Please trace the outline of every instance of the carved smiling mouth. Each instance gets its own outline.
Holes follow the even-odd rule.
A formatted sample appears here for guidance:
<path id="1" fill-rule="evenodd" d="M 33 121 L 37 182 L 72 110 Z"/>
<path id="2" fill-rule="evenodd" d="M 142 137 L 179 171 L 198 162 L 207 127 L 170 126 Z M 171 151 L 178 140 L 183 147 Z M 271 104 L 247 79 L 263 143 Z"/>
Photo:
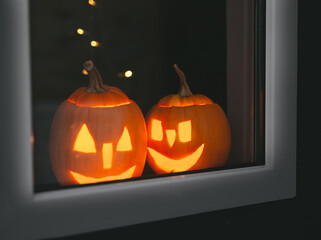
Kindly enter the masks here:
<path id="1" fill-rule="evenodd" d="M 132 177 L 134 172 L 136 168 L 136 165 L 135 165 L 122 173 L 117 175 L 103 177 L 101 178 L 96 178 L 85 176 L 81 174 L 71 171 L 69 171 L 70 173 L 79 184 L 86 184 L 102 182 L 117 180 L 120 180 L 130 178 Z"/>
<path id="2" fill-rule="evenodd" d="M 153 149 L 148 147 L 148 150 L 151 156 L 158 167 L 168 173 L 173 172 L 180 172 L 185 171 L 189 169 L 196 164 L 203 152 L 204 147 L 204 143 L 199 147 L 192 153 L 185 157 L 184 157 L 177 159 L 173 159 L 166 156 L 160 153 Z"/>

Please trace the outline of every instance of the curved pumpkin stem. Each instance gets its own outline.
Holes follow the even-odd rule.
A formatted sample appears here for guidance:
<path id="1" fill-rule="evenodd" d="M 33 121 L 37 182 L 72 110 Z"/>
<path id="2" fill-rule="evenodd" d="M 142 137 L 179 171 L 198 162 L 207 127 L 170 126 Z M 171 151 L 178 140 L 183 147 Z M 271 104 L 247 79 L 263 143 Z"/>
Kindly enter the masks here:
<path id="1" fill-rule="evenodd" d="M 103 92 L 108 90 L 108 86 L 107 88 L 103 83 L 101 76 L 99 72 L 95 66 L 92 60 L 89 60 L 84 63 L 84 67 L 87 72 L 88 72 L 89 78 L 89 85 L 86 91 L 87 92 L 94 92 L 98 93 Z"/>
<path id="2" fill-rule="evenodd" d="M 178 64 L 173 64 L 174 68 L 178 75 L 180 79 L 180 89 L 178 93 L 178 95 L 182 96 L 183 97 L 187 97 L 193 95 L 187 83 L 185 75 L 181 69 L 176 65 Z"/>

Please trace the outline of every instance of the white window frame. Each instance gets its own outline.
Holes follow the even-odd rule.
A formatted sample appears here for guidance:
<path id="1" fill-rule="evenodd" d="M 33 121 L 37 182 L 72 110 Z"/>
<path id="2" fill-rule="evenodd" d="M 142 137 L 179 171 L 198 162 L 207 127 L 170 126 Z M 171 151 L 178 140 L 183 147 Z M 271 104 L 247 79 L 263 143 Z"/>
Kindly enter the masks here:
<path id="1" fill-rule="evenodd" d="M 0 19 L 3 24 L 0 40 L 1 63 L 0 67 L 2 87 L 0 97 L 1 110 L 0 127 L 1 157 L 0 180 L 0 239 L 37 239 L 63 236 L 176 217 L 294 197 L 296 193 L 296 123 L 297 101 L 297 0 L 267 0 L 266 13 L 266 42 L 265 145 L 265 165 L 209 172 L 149 179 L 77 188 L 34 193 L 32 143 L 30 51 L 28 5 L 27 0 L 0 0 Z"/>

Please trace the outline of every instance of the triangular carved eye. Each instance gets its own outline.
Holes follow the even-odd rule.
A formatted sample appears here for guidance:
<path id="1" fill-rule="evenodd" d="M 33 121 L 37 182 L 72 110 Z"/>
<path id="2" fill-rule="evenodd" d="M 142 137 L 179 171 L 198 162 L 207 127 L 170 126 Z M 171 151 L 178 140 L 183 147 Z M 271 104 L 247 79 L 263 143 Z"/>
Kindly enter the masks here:
<path id="1" fill-rule="evenodd" d="M 119 141 L 117 145 L 117 151 L 131 151 L 132 149 L 132 147 L 130 135 L 127 128 L 125 126 L 124 129 Z"/>
<path id="2" fill-rule="evenodd" d="M 94 140 L 88 129 L 86 124 L 83 124 L 82 127 L 79 132 L 74 145 L 73 150 L 76 151 L 86 153 L 96 153 L 95 141 Z"/>

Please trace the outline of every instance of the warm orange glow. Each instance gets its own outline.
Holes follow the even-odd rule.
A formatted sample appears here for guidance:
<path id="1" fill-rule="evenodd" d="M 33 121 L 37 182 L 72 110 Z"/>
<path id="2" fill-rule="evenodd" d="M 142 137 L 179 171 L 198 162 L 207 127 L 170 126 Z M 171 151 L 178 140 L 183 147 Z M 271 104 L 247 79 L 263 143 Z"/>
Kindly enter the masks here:
<path id="1" fill-rule="evenodd" d="M 77 32 L 79 35 L 83 35 L 85 32 L 83 29 L 79 28 L 78 27 Z"/>
<path id="2" fill-rule="evenodd" d="M 192 133 L 191 126 L 191 121 L 189 120 L 190 121 L 185 121 L 178 124 L 178 132 L 179 138 L 181 142 L 187 142 L 191 141 L 191 131 Z"/>
<path id="3" fill-rule="evenodd" d="M 128 78 L 132 77 L 133 74 L 132 71 L 129 70 L 125 72 L 124 75 L 127 79 Z"/>
<path id="4" fill-rule="evenodd" d="M 197 150 L 187 156 L 184 157 L 179 159 L 172 159 L 168 157 L 167 157 L 151 148 L 148 147 L 148 150 L 156 165 L 163 170 L 168 173 L 173 172 L 178 172 L 185 171 L 189 169 L 194 166 L 199 159 L 203 152 L 204 146 L 204 142 Z"/>
<path id="5" fill-rule="evenodd" d="M 188 96 L 189 97 L 182 96 L 179 94 L 171 94 L 166 96 L 159 100 L 158 105 L 160 107 L 164 107 L 168 108 L 173 107 L 183 107 L 194 106 L 209 105 L 213 105 L 214 103 L 212 100 L 205 96 L 201 94 L 196 94 Z"/>
<path id="6" fill-rule="evenodd" d="M 88 129 L 86 124 L 83 124 L 81 129 L 79 132 L 74 145 L 73 150 L 76 151 L 86 153 L 96 153 L 96 149 L 94 140 Z"/>
<path id="7" fill-rule="evenodd" d="M 131 139 L 127 128 L 125 126 L 124 129 L 119 141 L 117 145 L 117 151 L 131 151 L 132 149 Z"/>
<path id="8" fill-rule="evenodd" d="M 172 130 L 166 130 L 166 135 L 169 146 L 172 147 L 175 141 L 176 135 L 176 131 L 171 129 Z"/>
<path id="9" fill-rule="evenodd" d="M 92 6 L 96 6 L 96 2 L 93 0 L 88 0 L 88 3 Z"/>
<path id="10" fill-rule="evenodd" d="M 152 119 L 151 122 L 151 138 L 154 140 L 158 141 L 162 141 L 163 139 L 163 132 L 162 125 L 161 121 L 160 121 L 156 119 Z"/>
<path id="11" fill-rule="evenodd" d="M 90 41 L 92 42 L 90 43 L 92 47 L 97 47 L 101 44 L 99 42 L 92 40 L 94 41 Z"/>
<path id="12" fill-rule="evenodd" d="M 213 103 L 200 103 L 202 104 L 188 103 L 190 104 L 186 104 L 178 105 L 170 106 L 162 104 L 158 104 L 158 107 L 170 108 L 171 107 L 182 107 L 195 106 L 210 105 L 215 104 Z"/>
<path id="13" fill-rule="evenodd" d="M 71 171 L 69 171 L 70 173 L 76 181 L 80 184 L 86 184 L 102 182 L 108 181 L 119 180 L 130 178 L 132 177 L 136 168 L 136 166 L 133 166 L 124 172 L 118 175 L 108 176 L 100 178 L 88 177 L 78 173 Z"/>
<path id="14" fill-rule="evenodd" d="M 84 68 L 82 71 L 83 76 L 84 75 L 88 75 L 88 73 Z"/>
<path id="15" fill-rule="evenodd" d="M 115 105 L 114 104 L 106 105 L 102 105 L 90 106 L 90 108 L 110 108 L 120 106 L 127 105 L 131 103 L 130 101 L 128 102 L 126 102 Z M 79 107 L 89 107 L 87 106 L 83 106 L 76 102 L 72 100 L 68 99 L 68 101 L 72 103 L 77 105 Z"/>
<path id="16" fill-rule="evenodd" d="M 103 164 L 103 168 L 106 169 L 110 169 L 112 167 L 113 153 L 113 144 L 111 143 L 104 143 L 102 148 Z"/>

